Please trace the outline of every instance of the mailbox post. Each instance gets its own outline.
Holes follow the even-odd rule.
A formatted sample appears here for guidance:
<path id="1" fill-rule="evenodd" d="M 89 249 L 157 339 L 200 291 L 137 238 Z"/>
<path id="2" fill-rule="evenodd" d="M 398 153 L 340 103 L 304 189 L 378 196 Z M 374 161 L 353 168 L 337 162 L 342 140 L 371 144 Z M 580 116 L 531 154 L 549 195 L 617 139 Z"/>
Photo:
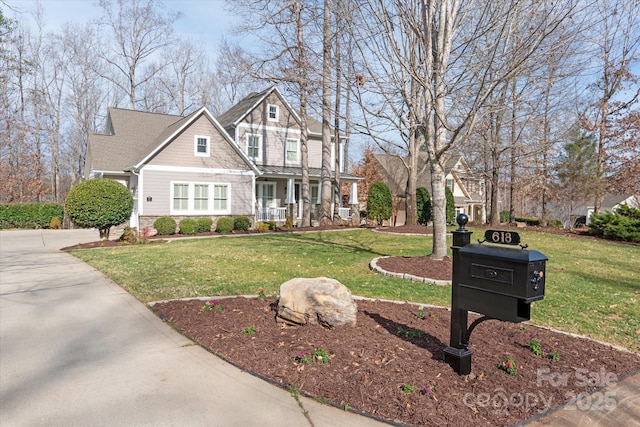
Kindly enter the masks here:
<path id="1" fill-rule="evenodd" d="M 477 244 L 470 244 L 471 233 L 465 227 L 468 220 L 467 215 L 461 214 L 456 218 L 459 228 L 453 232 L 453 262 L 450 345 L 445 349 L 444 359 L 459 375 L 468 375 L 471 371 L 471 359 L 472 353 L 468 348 L 470 336 L 474 328 L 483 321 L 493 319 L 514 322 L 522 322 L 530 319 L 531 302 L 544 299 L 546 257 L 538 251 L 526 250 L 527 246 L 520 245 L 520 236 L 516 232 L 488 230 L 485 233 L 485 239 Z M 467 327 L 469 310 L 483 315 Z M 485 241 L 513 247 L 484 245 Z M 518 249 L 512 248 L 518 244 Z"/>
<path id="2" fill-rule="evenodd" d="M 460 277 L 460 270 L 456 268 L 459 264 L 459 250 L 470 243 L 471 235 L 473 233 L 465 228 L 469 218 L 464 214 L 459 214 L 456 219 L 459 226 L 453 233 L 452 259 L 453 263 L 452 280 L 452 297 L 451 312 L 450 341 L 449 346 L 445 350 L 444 359 L 455 371 L 461 375 L 466 375 L 470 373 L 471 369 L 471 357 L 472 353 L 468 348 L 464 341 L 467 330 L 468 316 L 468 311 L 459 307 Z"/>

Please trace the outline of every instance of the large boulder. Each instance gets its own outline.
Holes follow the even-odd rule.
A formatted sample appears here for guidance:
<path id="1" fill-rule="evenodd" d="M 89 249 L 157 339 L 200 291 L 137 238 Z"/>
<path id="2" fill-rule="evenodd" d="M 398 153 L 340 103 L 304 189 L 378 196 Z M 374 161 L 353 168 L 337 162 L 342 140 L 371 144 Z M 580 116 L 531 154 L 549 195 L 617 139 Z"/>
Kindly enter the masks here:
<path id="1" fill-rule="evenodd" d="M 330 328 L 340 325 L 348 325 L 355 326 L 356 322 L 357 306 L 349 289 L 336 280 L 324 277 L 317 278 L 296 278 L 283 283 L 280 288 L 280 293 L 277 310 L 277 321 L 300 325 L 311 324 L 318 324 Z"/>

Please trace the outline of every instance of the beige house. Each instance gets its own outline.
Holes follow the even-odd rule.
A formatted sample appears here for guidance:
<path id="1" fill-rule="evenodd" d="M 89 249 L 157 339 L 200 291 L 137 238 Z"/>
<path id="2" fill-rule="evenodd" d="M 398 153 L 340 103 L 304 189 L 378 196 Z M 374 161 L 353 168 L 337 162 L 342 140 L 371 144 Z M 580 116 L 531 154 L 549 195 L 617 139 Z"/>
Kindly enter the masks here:
<path id="1" fill-rule="evenodd" d="M 260 93 L 251 94 L 217 119 L 204 107 L 185 117 L 113 108 L 109 109 L 105 133 L 90 136 L 86 162 L 86 178 L 103 177 L 115 179 L 129 188 L 134 198 L 134 209 L 129 225 L 139 228 L 152 225 L 157 217 L 168 215 L 176 219 L 206 217 L 215 219 L 224 216 L 246 216 L 256 221 L 284 221 L 287 207 L 293 212 L 295 217 L 301 217 L 300 189 L 302 172 L 300 150 L 301 121 L 298 115 L 275 86 Z M 309 120 L 308 135 L 310 180 L 312 207 L 320 201 L 321 133 L 318 121 Z M 354 189 L 359 178 L 341 173 L 341 181 L 353 183 Z M 350 216 L 350 209 L 340 207 L 340 216 Z"/>
<path id="2" fill-rule="evenodd" d="M 486 211 L 484 181 L 473 174 L 463 157 L 454 157 L 445 166 L 445 173 L 446 185 L 452 191 L 455 201 L 456 216 L 459 212 L 468 215 L 470 221 L 486 223 Z M 404 161 L 400 156 L 384 154 L 375 154 L 374 157 L 379 166 L 380 171 L 394 199 L 399 201 L 394 225 L 403 225 L 406 220 L 406 194 L 408 171 Z M 417 187 L 425 187 L 431 194 L 431 182 L 428 168 L 424 167 L 419 171 L 417 179 Z M 426 155 L 421 155 L 418 164 L 427 165 Z"/>

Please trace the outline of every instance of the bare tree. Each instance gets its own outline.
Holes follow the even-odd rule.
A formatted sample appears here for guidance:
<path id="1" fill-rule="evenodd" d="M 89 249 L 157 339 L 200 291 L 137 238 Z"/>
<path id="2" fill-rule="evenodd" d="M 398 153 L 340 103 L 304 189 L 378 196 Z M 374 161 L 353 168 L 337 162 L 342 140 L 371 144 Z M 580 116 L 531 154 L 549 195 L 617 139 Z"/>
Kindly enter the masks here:
<path id="1" fill-rule="evenodd" d="M 640 48 L 640 3 L 636 1 L 612 0 L 597 0 L 594 16 L 597 20 L 593 27 L 593 38 L 591 44 L 598 54 L 591 57 L 598 65 L 600 77 L 592 86 L 595 98 L 590 107 L 583 115 L 583 128 L 597 133 L 597 181 L 594 202 L 594 212 L 599 213 L 606 188 L 605 181 L 610 172 L 607 168 L 608 154 L 609 147 L 625 132 L 618 133 L 612 124 L 616 118 L 633 113 L 640 99 L 640 88 L 637 77 L 631 73 L 630 68 L 633 62 L 638 60 L 637 55 Z"/>
<path id="2" fill-rule="evenodd" d="M 105 0 L 100 0 L 99 5 L 104 10 L 100 23 L 108 29 L 112 38 L 106 43 L 105 48 L 98 50 L 99 56 L 107 65 L 107 72 L 100 74 L 116 86 L 127 96 L 130 108 L 134 110 L 140 101 L 138 91 L 142 87 L 156 76 L 164 67 L 157 56 L 163 49 L 171 45 L 174 40 L 173 24 L 182 15 L 177 12 L 161 13 L 161 5 L 152 0 L 117 0 L 117 8 L 113 7 L 112 2 Z"/>

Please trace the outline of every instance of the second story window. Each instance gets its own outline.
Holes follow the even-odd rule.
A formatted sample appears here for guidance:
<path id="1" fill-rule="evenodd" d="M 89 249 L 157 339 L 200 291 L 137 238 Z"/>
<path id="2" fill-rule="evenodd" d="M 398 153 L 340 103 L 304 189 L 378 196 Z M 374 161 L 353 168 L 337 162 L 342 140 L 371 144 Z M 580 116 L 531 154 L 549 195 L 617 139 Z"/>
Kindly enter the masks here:
<path id="1" fill-rule="evenodd" d="M 278 107 L 277 105 L 269 104 L 268 107 L 268 120 L 271 121 L 278 121 L 279 119 L 279 112 Z"/>
<path id="2" fill-rule="evenodd" d="M 286 139 L 286 164 L 299 164 L 299 141 L 295 139 Z"/>
<path id="3" fill-rule="evenodd" d="M 194 138 L 194 155 L 202 157 L 209 157 L 210 153 L 210 139 L 208 136 L 204 136 L 196 135 Z"/>
<path id="4" fill-rule="evenodd" d="M 246 136 L 247 148 L 247 154 L 250 159 L 257 160 L 261 159 L 262 153 L 262 141 L 260 135 L 253 134 L 249 134 Z"/>

